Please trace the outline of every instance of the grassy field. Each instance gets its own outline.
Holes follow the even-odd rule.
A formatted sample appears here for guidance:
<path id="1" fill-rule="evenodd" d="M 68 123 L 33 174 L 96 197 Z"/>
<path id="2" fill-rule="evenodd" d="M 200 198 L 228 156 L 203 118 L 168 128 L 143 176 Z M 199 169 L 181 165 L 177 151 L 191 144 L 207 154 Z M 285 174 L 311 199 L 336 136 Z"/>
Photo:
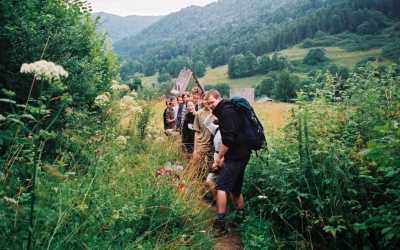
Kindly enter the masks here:
<path id="1" fill-rule="evenodd" d="M 267 137 L 270 137 L 272 134 L 277 133 L 286 125 L 290 114 L 289 113 L 290 109 L 293 108 L 293 104 L 273 102 L 268 102 L 266 103 L 257 103 L 253 104 L 256 113 L 264 127 L 265 128 Z"/>
<path id="2" fill-rule="evenodd" d="M 377 56 L 381 55 L 381 49 L 373 49 L 365 51 L 356 51 L 350 52 L 338 47 L 325 47 L 326 52 L 327 56 L 331 61 L 333 63 L 344 66 L 350 68 L 354 66 L 360 61 L 366 59 L 371 56 Z M 279 53 L 287 57 L 292 61 L 297 60 L 302 60 L 310 49 L 306 48 L 300 48 L 299 45 L 291 48 L 280 51 Z"/>
<path id="3" fill-rule="evenodd" d="M 211 84 L 222 83 L 226 83 L 233 87 L 246 87 L 255 86 L 264 79 L 265 75 L 259 75 L 237 79 L 229 79 L 228 74 L 228 66 L 224 65 L 213 69 L 208 68 L 205 76 L 199 79 L 202 84 L 206 85 Z M 327 56 L 331 61 L 333 63 L 344 66 L 350 68 L 356 65 L 359 61 L 366 59 L 371 56 L 379 56 L 381 53 L 381 49 L 373 49 L 365 51 L 361 51 L 349 52 L 341 48 L 337 47 L 325 47 Z M 278 52 L 287 57 L 291 61 L 302 60 L 307 53 L 310 49 L 301 48 L 297 46 L 290 48 Z M 299 76 L 302 78 L 305 76 L 301 73 Z"/>
<path id="4" fill-rule="evenodd" d="M 208 68 L 205 76 L 199 79 L 200 82 L 205 85 L 208 85 L 220 83 L 226 83 L 233 87 L 243 87 L 254 86 L 264 79 L 264 75 L 259 75 L 248 77 L 237 79 L 229 79 L 228 72 L 228 67 L 229 66 L 225 65 L 212 69 L 213 68 Z"/>
<path id="5" fill-rule="evenodd" d="M 142 85 L 145 87 L 151 87 L 153 83 L 157 84 L 158 82 L 158 74 L 155 74 L 155 75 L 147 77 L 140 78 L 142 79 Z"/>

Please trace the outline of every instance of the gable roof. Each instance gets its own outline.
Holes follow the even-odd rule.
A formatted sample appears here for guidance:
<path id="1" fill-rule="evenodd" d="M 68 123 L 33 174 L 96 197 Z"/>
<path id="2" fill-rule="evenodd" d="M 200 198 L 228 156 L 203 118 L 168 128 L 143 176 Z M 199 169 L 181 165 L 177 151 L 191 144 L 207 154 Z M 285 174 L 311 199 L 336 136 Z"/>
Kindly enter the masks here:
<path id="1" fill-rule="evenodd" d="M 190 69 L 184 68 L 183 68 L 180 73 L 177 79 L 176 80 L 175 85 L 171 91 L 171 93 L 177 93 L 181 94 L 186 91 L 191 81 L 193 81 L 196 86 L 200 88 L 203 93 L 204 91 L 204 89 L 195 75 Z"/>

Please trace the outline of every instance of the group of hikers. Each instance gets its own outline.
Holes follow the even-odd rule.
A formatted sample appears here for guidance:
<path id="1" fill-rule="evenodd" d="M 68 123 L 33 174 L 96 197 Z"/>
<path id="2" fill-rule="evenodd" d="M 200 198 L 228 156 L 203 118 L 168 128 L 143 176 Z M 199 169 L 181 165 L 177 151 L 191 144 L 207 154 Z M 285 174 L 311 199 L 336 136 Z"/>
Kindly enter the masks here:
<path id="1" fill-rule="evenodd" d="M 234 218 L 236 223 L 240 223 L 244 215 L 244 199 L 242 193 L 242 187 L 245 169 L 251 155 L 252 145 L 248 142 L 249 137 L 258 137 L 257 132 L 247 133 L 249 125 L 246 115 L 233 100 L 225 100 L 217 90 L 211 90 L 204 92 L 198 87 L 194 87 L 190 92 L 186 92 L 180 95 L 167 98 L 163 116 L 165 133 L 169 136 L 181 137 L 182 149 L 189 162 L 188 166 L 192 167 L 195 171 L 190 171 L 195 177 L 205 181 L 206 185 L 213 195 L 217 213 L 214 223 L 214 228 L 220 233 L 226 233 L 225 217 L 227 210 L 228 195 L 230 196 L 236 210 Z M 262 127 L 257 118 L 261 137 L 265 140 Z M 246 101 L 247 106 L 252 110 Z"/>

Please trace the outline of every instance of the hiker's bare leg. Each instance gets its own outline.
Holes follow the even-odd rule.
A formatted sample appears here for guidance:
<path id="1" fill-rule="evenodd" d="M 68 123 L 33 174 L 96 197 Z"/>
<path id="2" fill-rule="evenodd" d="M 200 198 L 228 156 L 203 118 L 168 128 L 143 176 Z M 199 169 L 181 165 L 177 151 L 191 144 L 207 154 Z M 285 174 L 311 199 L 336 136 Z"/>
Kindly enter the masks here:
<path id="1" fill-rule="evenodd" d="M 237 195 L 231 194 L 231 197 L 234 205 L 236 209 L 243 209 L 244 207 L 244 198 L 242 194 L 242 193 L 239 195 Z"/>
<path id="2" fill-rule="evenodd" d="M 217 192 L 217 213 L 220 214 L 224 214 L 226 213 L 227 203 L 227 193 L 225 191 L 219 190 Z"/>
<path id="3" fill-rule="evenodd" d="M 206 182 L 207 188 L 212 194 L 214 202 L 215 201 L 217 200 L 217 192 L 215 182 L 211 181 L 212 180 L 207 180 Z"/>

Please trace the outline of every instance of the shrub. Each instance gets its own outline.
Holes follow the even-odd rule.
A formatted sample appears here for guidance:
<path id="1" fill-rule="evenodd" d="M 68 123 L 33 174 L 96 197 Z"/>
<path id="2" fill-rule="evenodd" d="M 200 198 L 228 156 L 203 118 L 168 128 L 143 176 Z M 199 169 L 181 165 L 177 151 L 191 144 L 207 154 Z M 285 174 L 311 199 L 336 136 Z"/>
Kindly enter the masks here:
<path id="1" fill-rule="evenodd" d="M 382 56 L 391 59 L 395 61 L 399 61 L 400 59 L 400 40 L 397 40 L 384 46 L 382 50 Z"/>
<path id="2" fill-rule="evenodd" d="M 400 106 L 400 94 L 399 77 L 393 67 L 382 70 L 368 64 L 365 69 L 361 69 L 347 80 L 347 88 L 341 91 L 341 99 L 337 100 L 337 89 L 343 83 L 328 75 L 325 79 L 324 87 L 316 90 L 314 101 L 304 101 L 301 93 L 289 124 L 285 129 L 283 137 L 276 140 L 270 139 L 270 150 L 252 159 L 249 164 L 246 178 L 251 181 L 245 183 L 244 190 L 250 212 L 248 223 L 244 228 L 252 232 L 254 239 L 266 237 L 265 230 L 272 230 L 275 240 L 282 244 L 281 248 L 293 248 L 344 249 L 350 245 L 354 248 L 378 248 L 395 249 L 400 244 L 398 215 L 400 216 L 398 208 L 400 194 L 399 171 L 400 157 L 398 153 L 400 149 L 400 117 L 398 113 Z M 259 241 L 245 241 L 247 248 Z M 272 224 L 259 227 L 260 222 L 267 221 Z M 269 241 L 259 246 L 261 249 L 271 245 Z"/>
<path id="3" fill-rule="evenodd" d="M 274 99 L 287 102 L 290 101 L 296 97 L 296 91 L 298 90 L 299 82 L 300 80 L 295 76 L 286 71 L 282 71 L 284 72 L 274 73 L 270 74 L 268 78 L 264 79 L 262 82 L 257 85 L 255 90 L 257 98 L 265 95 Z"/>
<path id="4" fill-rule="evenodd" d="M 315 48 L 317 49 L 311 49 L 304 58 L 303 61 L 304 64 L 311 65 L 316 65 L 323 62 L 327 61 L 328 59 L 326 56 L 325 50 L 324 50 L 320 48 Z"/>

